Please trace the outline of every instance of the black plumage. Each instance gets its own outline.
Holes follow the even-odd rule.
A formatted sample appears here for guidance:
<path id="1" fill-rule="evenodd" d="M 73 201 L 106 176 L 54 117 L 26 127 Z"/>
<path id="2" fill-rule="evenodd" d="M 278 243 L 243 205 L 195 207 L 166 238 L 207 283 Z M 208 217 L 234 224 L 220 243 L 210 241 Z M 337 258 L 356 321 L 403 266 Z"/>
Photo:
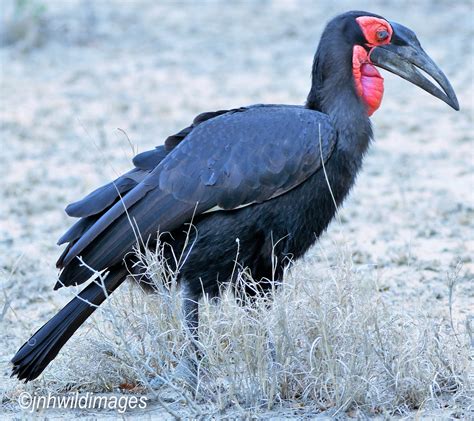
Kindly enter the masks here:
<path id="1" fill-rule="evenodd" d="M 156 243 L 158 231 L 171 233 L 166 240 L 179 253 L 185 246 L 186 261 L 179 271 L 179 281 L 185 288 L 190 312 L 197 311 L 197 302 L 203 293 L 213 296 L 219 293 L 219 282 L 231 281 L 236 258 L 240 266 L 250 269 L 254 278 L 265 288 L 269 279 L 281 279 L 286 265 L 303 255 L 325 229 L 353 185 L 372 137 L 367 105 L 357 91 L 352 67 L 354 45 L 366 45 L 365 35 L 355 19 L 360 16 L 382 18 L 366 12 L 350 12 L 334 18 L 326 27 L 314 59 L 311 89 L 305 106 L 283 105 L 257 105 L 201 114 L 186 128 L 166 140 L 164 145 L 138 155 L 133 160 L 135 168 L 65 209 L 69 215 L 80 218 L 60 239 L 58 243 L 69 243 L 56 264 L 62 270 L 55 288 L 85 283 L 94 273 L 87 267 L 110 272 L 104 282 L 111 293 L 127 277 L 126 260 L 133 260 L 132 251 L 137 242 L 137 234 L 151 247 Z M 39 375 L 73 333 L 95 309 L 76 297 L 28 341 L 13 358 L 14 374 L 28 381 Z M 456 108 L 454 92 L 444 78 L 440 83 L 439 69 L 424 69 L 436 79 L 446 93 L 443 100 Z M 81 295 L 99 305 L 107 295 L 93 281 Z M 412 45 L 401 33 L 393 37 L 398 46 Z M 185 240 L 191 220 L 196 227 L 187 246 Z M 381 46 L 372 50 L 385 57 L 390 46 Z M 406 77 L 409 68 L 405 66 L 402 77 Z M 275 267 L 272 255 L 278 260 Z"/>

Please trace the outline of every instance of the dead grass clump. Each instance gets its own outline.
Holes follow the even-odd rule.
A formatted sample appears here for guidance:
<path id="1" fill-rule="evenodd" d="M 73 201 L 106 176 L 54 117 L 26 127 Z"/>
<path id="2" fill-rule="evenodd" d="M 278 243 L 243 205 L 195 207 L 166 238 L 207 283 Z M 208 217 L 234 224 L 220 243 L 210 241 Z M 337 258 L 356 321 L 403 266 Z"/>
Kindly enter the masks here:
<path id="1" fill-rule="evenodd" d="M 181 292 L 158 247 L 156 253 L 149 252 L 141 257 L 157 289 L 157 294 L 149 295 L 130 283 L 112 296 L 100 312 L 100 316 L 45 373 L 45 386 L 65 390 L 71 387 L 97 391 L 115 390 L 124 384 L 138 391 L 152 393 L 168 411 L 175 413 L 172 405 L 185 403 L 190 414 L 238 411 L 247 415 L 269 410 L 323 412 L 333 416 L 352 410 L 362 411 L 366 414 L 403 414 L 416 409 L 430 409 L 460 404 L 467 398 L 470 381 L 468 377 L 469 351 L 468 332 L 454 332 L 447 308 L 445 319 L 431 317 L 429 309 L 398 308 L 385 301 L 379 289 L 375 270 L 355 271 L 349 257 L 342 257 L 336 266 L 328 266 L 320 273 L 315 273 L 312 261 L 300 265 L 279 288 L 259 294 L 251 302 L 234 287 L 223 287 L 220 300 L 203 298 L 200 307 L 200 334 L 198 346 L 202 357 L 196 357 L 190 335 L 185 332 L 181 306 Z M 191 388 L 177 378 L 175 369 L 179 363 L 193 358 L 199 366 L 197 383 Z M 254 282 L 243 269 L 239 276 L 239 282 L 252 286 Z"/>

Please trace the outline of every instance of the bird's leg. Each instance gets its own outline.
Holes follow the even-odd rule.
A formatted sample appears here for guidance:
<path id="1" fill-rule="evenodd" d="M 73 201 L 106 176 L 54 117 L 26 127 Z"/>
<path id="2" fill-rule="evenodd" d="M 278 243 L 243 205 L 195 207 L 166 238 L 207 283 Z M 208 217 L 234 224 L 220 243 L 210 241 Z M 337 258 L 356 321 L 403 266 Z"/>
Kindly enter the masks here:
<path id="1" fill-rule="evenodd" d="M 277 360 L 276 349 L 275 343 L 271 332 L 269 331 L 271 330 L 266 330 L 266 336 L 267 346 L 269 358 L 270 359 L 269 364 L 273 367 L 277 364 L 278 364 Z M 272 299 L 265 299 L 264 306 L 267 311 L 270 311 L 271 307 L 272 307 L 273 303 Z"/>
<path id="2" fill-rule="evenodd" d="M 266 336 L 267 354 L 269 358 L 269 365 L 272 367 L 276 367 L 278 363 L 275 342 L 271 331 L 267 328 L 265 336 Z M 251 304 L 258 305 L 257 302 L 259 299 L 264 301 L 260 303 L 267 312 L 270 311 L 273 304 L 273 295 L 267 295 L 266 292 L 268 292 L 271 287 L 271 283 L 263 288 L 256 297 L 250 297 L 251 301 L 255 301 Z M 281 282 L 278 278 L 275 282 L 275 286 L 281 284 Z"/>
<path id="3" fill-rule="evenodd" d="M 197 384 L 199 364 L 201 356 L 198 346 L 198 341 L 199 309 L 198 298 L 188 293 L 188 288 L 183 284 L 182 288 L 183 302 L 182 306 L 185 332 L 189 340 L 185 355 L 184 354 L 171 373 L 170 380 L 176 381 L 185 384 L 193 390 L 197 390 Z M 161 387 L 164 383 L 163 378 L 158 377 L 149 382 L 154 389 Z"/>
<path id="4" fill-rule="evenodd" d="M 182 306 L 184 324 L 183 328 L 189 340 L 189 344 L 186 349 L 186 355 L 182 357 L 171 373 L 163 377 L 159 376 L 155 377 L 150 380 L 150 385 L 153 389 L 157 389 L 161 387 L 166 383 L 166 379 L 181 381 L 195 389 L 197 382 L 197 373 L 199 357 L 198 342 L 198 328 L 199 316 L 198 297 L 194 297 L 190 292 L 184 280 L 181 282 Z M 156 287 L 153 281 L 142 267 L 133 261 L 129 261 L 127 266 L 131 276 L 147 292 L 156 292 Z"/>
<path id="5" fill-rule="evenodd" d="M 183 314 L 185 322 L 185 326 L 186 332 L 189 338 L 189 345 L 187 354 L 181 359 L 175 368 L 173 373 L 175 380 L 183 381 L 194 390 L 196 390 L 199 364 L 201 357 L 198 345 L 199 339 L 199 334 L 198 330 L 199 324 L 199 306 L 197 297 L 192 297 L 187 294 L 186 288 L 183 288 Z"/>
<path id="6" fill-rule="evenodd" d="M 194 297 L 190 297 L 185 295 L 183 301 L 183 311 L 185 320 L 186 328 L 192 339 L 192 344 L 197 348 L 196 344 L 199 339 L 199 334 L 198 330 L 199 324 L 199 305 L 197 299 Z"/>

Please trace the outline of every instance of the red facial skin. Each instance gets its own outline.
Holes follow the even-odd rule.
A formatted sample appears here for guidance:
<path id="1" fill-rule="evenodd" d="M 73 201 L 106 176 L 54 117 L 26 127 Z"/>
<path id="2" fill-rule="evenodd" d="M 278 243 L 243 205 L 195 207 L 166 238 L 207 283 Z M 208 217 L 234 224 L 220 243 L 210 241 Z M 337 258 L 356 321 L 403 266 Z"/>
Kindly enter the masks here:
<path id="1" fill-rule="evenodd" d="M 370 60 L 370 50 L 368 54 L 366 49 L 359 45 L 353 47 L 353 54 L 352 63 L 354 80 L 357 93 L 362 98 L 366 105 L 369 117 L 378 109 L 381 103 L 384 91 L 383 78 Z M 366 46 L 373 48 L 380 45 L 385 45 L 390 43 L 393 31 L 390 25 L 385 20 L 373 17 L 363 16 L 356 19 L 367 41 Z"/>
<path id="2" fill-rule="evenodd" d="M 372 47 L 380 45 L 389 44 L 393 33 L 392 29 L 388 22 L 382 19 L 373 17 L 365 16 L 356 18 L 356 21 L 360 26 L 365 38 L 367 41 L 366 45 Z M 377 33 L 384 30 L 388 32 L 388 37 L 383 40 L 378 39 Z"/>
<path id="3" fill-rule="evenodd" d="M 384 80 L 374 65 L 370 64 L 370 60 L 369 55 L 363 47 L 357 44 L 353 49 L 353 57 L 352 62 L 353 70 L 353 74 L 356 90 L 358 94 L 363 100 L 367 107 L 367 112 L 370 117 L 379 107 L 382 100 L 384 89 Z"/>

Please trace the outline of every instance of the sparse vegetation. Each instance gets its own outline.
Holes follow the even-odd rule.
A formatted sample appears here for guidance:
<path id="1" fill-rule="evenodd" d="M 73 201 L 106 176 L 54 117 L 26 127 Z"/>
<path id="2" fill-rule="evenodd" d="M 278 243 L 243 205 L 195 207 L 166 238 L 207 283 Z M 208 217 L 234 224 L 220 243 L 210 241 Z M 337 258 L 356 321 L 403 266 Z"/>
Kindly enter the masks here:
<path id="1" fill-rule="evenodd" d="M 325 271 L 315 275 L 310 261 L 276 290 L 266 295 L 261 294 L 250 302 L 234 288 L 228 286 L 219 301 L 204 299 L 201 306 L 200 359 L 194 355 L 191 337 L 185 333 L 181 309 L 180 290 L 159 249 L 142 256 L 157 289 L 157 294 L 147 295 L 138 287 L 129 284 L 110 298 L 100 315 L 46 372 L 39 387 L 44 392 L 53 389 L 56 393 L 79 389 L 100 392 L 119 390 L 146 393 L 171 414 L 184 405 L 188 416 L 223 413 L 238 415 L 263 414 L 270 409 L 281 415 L 301 412 L 334 416 L 349 413 L 404 415 L 414 410 L 440 408 L 446 405 L 460 405 L 467 402 L 471 381 L 468 376 L 469 358 L 469 334 L 468 330 L 454 332 L 447 307 L 446 318 L 432 318 L 428 310 L 398 308 L 385 300 L 374 271 L 357 272 L 347 251 L 341 252 L 337 265 L 327 264 Z M 195 389 L 174 375 L 176 366 L 191 357 L 199 364 L 198 382 Z M 243 269 L 239 281 L 250 284 L 254 282 Z M 150 382 L 160 378 L 162 386 L 154 390 Z M 450 289 L 456 281 L 450 277 Z"/>

